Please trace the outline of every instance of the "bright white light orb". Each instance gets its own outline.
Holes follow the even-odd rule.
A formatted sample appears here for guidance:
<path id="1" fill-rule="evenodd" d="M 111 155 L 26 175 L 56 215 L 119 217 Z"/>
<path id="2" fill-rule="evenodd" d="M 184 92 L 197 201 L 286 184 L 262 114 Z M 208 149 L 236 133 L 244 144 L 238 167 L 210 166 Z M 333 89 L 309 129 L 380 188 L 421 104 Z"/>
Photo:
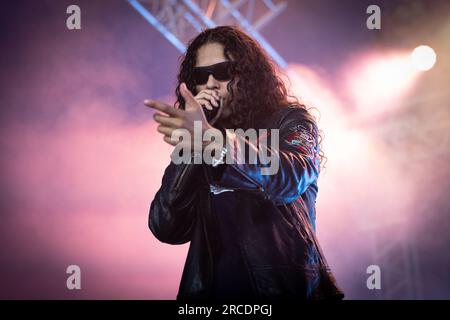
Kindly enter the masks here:
<path id="1" fill-rule="evenodd" d="M 427 71 L 431 69 L 434 65 L 436 61 L 436 54 L 434 50 L 430 47 L 425 45 L 421 45 L 421 46 L 416 47 L 411 54 L 411 59 L 412 63 L 416 69 L 423 71 Z"/>

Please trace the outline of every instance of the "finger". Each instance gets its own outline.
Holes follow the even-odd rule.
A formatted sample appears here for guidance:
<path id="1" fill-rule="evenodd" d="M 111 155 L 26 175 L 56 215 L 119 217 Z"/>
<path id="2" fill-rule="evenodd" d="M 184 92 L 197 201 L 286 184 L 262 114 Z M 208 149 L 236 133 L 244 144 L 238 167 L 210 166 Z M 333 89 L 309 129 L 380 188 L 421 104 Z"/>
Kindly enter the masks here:
<path id="1" fill-rule="evenodd" d="M 171 140 L 173 139 L 169 138 L 171 137 L 165 136 L 163 138 L 164 141 L 173 146 L 176 146 L 178 142 L 174 141 Z"/>
<path id="2" fill-rule="evenodd" d="M 184 146 L 188 147 L 192 144 L 189 138 L 186 140 L 183 136 L 183 135 L 176 134 L 176 129 L 175 132 L 169 135 L 165 134 L 164 133 L 163 138 L 165 141 L 174 145 L 179 144 L 180 146 Z"/>
<path id="3" fill-rule="evenodd" d="M 202 90 L 198 93 L 206 93 L 213 96 L 218 100 L 220 99 L 219 94 L 218 95 L 217 91 L 209 89 L 205 89 L 203 90 Z"/>
<path id="4" fill-rule="evenodd" d="M 183 111 L 177 109 L 172 106 L 165 103 L 153 100 L 145 100 L 144 103 L 147 106 L 152 108 L 170 115 L 176 117 L 182 117 L 183 115 Z"/>
<path id="5" fill-rule="evenodd" d="M 172 106 L 165 103 L 153 100 L 145 100 L 144 103 L 145 105 L 154 109 L 175 117 L 182 117 L 183 115 L 183 111 L 177 109 Z"/>
<path id="6" fill-rule="evenodd" d="M 216 107 L 218 107 L 219 106 L 218 99 L 217 99 L 213 96 L 205 92 L 203 92 L 199 94 L 195 97 L 198 101 L 199 98 L 208 99 L 211 103 L 213 105 Z"/>
<path id="7" fill-rule="evenodd" d="M 197 102 L 192 94 L 189 90 L 184 82 L 180 84 L 180 92 L 186 103 L 187 104 L 192 105 L 196 105 L 197 103 Z"/>
<path id="8" fill-rule="evenodd" d="M 167 136 L 171 136 L 173 131 L 177 129 L 161 125 L 158 125 L 157 127 L 157 131 Z"/>
<path id="9" fill-rule="evenodd" d="M 162 125 L 158 125 L 157 127 L 157 131 L 168 137 L 172 137 L 175 139 L 181 139 L 179 138 L 184 139 L 183 136 L 184 131 L 182 132 L 180 128 L 167 127 L 167 126 Z M 184 130 L 186 130 L 185 128 Z"/>
<path id="10" fill-rule="evenodd" d="M 172 117 L 164 116 L 162 114 L 156 113 L 153 116 L 154 120 L 159 123 L 165 126 L 169 127 L 173 127 L 177 128 L 182 126 L 183 123 L 181 119 Z"/>
<path id="11" fill-rule="evenodd" d="M 170 118 L 171 117 L 167 115 L 159 112 L 155 112 L 153 115 L 153 119 L 157 120 L 157 118 L 162 117 L 166 118 Z"/>
<path id="12" fill-rule="evenodd" d="M 198 102 L 207 109 L 209 110 L 213 110 L 213 108 L 208 100 L 202 99 L 197 99 Z"/>

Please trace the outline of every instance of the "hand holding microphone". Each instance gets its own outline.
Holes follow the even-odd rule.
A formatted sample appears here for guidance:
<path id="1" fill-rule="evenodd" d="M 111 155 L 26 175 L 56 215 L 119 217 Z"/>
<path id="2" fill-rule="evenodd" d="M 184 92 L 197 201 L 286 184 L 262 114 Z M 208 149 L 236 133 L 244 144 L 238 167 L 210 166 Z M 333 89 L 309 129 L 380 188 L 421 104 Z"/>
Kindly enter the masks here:
<path id="1" fill-rule="evenodd" d="M 217 91 L 208 89 L 201 90 L 194 98 L 198 102 L 199 102 L 202 107 L 208 121 L 212 126 L 220 116 L 222 110 L 223 102 L 223 97 L 220 97 Z"/>

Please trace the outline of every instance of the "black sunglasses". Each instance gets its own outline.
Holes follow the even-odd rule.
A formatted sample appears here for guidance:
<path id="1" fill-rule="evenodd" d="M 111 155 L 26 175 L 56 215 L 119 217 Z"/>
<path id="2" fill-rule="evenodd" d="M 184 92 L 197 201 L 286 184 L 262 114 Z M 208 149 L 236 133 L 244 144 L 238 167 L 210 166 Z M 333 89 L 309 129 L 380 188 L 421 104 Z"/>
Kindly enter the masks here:
<path id="1" fill-rule="evenodd" d="M 232 61 L 226 61 L 212 65 L 203 67 L 193 67 L 193 79 L 196 85 L 202 85 L 207 83 L 210 74 L 212 74 L 215 79 L 219 81 L 227 81 L 232 79 Z"/>

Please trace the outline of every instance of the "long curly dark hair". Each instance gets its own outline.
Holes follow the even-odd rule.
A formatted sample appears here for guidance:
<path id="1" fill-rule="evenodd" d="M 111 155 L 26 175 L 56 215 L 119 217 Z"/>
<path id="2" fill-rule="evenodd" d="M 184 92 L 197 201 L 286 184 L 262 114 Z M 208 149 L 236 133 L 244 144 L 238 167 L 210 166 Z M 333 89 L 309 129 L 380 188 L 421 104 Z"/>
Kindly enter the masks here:
<path id="1" fill-rule="evenodd" d="M 234 76 L 227 87 L 231 97 L 229 105 L 233 127 L 245 129 L 254 128 L 255 123 L 260 119 L 266 117 L 283 108 L 290 106 L 296 106 L 305 110 L 305 117 L 315 125 L 316 121 L 306 108 L 296 97 L 289 94 L 279 74 L 282 74 L 258 43 L 237 27 L 233 26 L 220 26 L 215 28 L 204 30 L 188 44 L 187 51 L 182 57 L 181 67 L 178 76 L 178 82 L 175 92 L 177 99 L 174 106 L 184 110 L 185 102 L 180 92 L 180 84 L 184 81 L 190 91 L 197 95 L 194 81 L 191 75 L 196 62 L 197 52 L 200 47 L 207 43 L 220 43 L 224 48 L 224 55 L 229 60 L 234 61 L 231 72 Z M 321 165 L 324 155 L 320 150 L 320 159 Z M 320 145 L 322 138 L 321 132 L 318 132 Z"/>

